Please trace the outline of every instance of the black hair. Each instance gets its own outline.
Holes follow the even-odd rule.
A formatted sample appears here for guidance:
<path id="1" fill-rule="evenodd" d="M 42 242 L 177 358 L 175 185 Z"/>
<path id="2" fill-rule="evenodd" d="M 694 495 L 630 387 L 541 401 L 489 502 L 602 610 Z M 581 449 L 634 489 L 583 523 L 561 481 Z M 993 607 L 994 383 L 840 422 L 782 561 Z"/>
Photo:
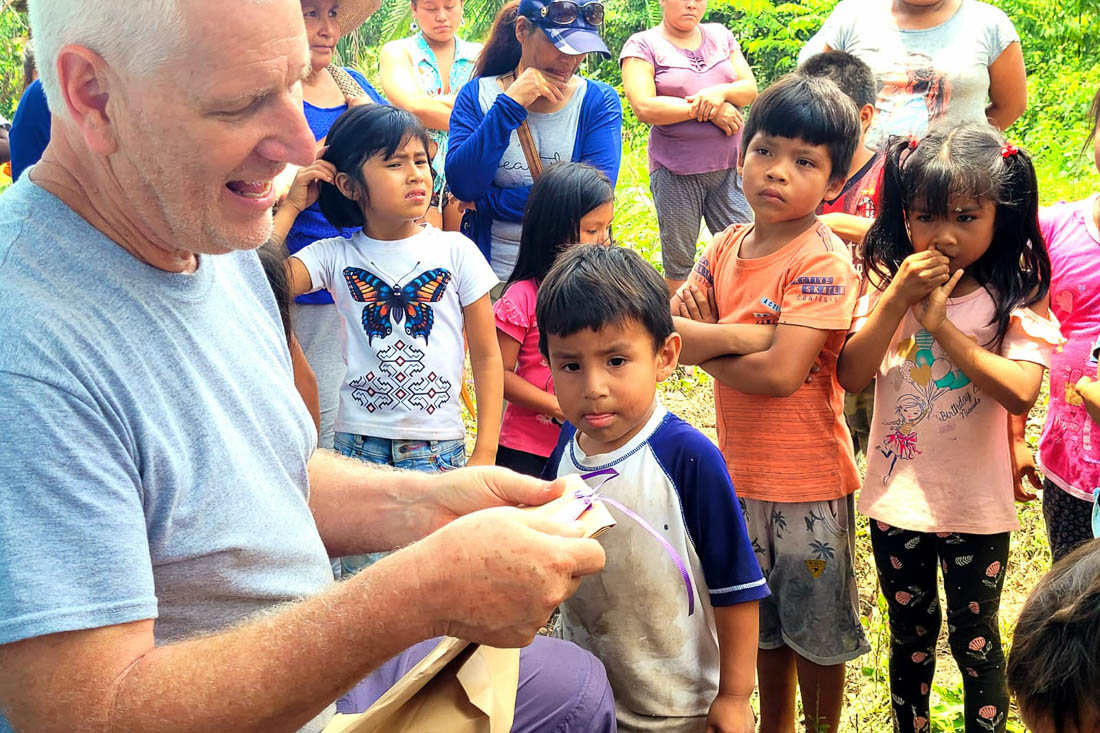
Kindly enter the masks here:
<path id="1" fill-rule="evenodd" d="M 881 278 L 880 288 L 889 283 L 913 248 L 907 226 L 907 212 L 916 207 L 936 217 L 948 217 L 952 198 L 959 196 L 992 201 L 996 206 L 993 240 L 989 248 L 967 271 L 987 291 L 997 304 L 992 321 L 997 327 L 994 343 L 999 344 L 1008 328 L 1012 310 L 1032 305 L 1046 296 L 1050 284 L 1051 266 L 1038 221 L 1038 186 L 1035 170 L 1027 152 L 1007 146 L 1001 133 L 987 122 L 936 122 L 914 148 L 910 138 L 891 137 L 887 148 L 879 213 L 863 241 L 864 272 Z"/>
<path id="2" fill-rule="evenodd" d="M 669 304 L 669 291 L 666 283 L 659 273 L 637 253 L 628 248 L 593 244 L 570 247 L 558 259 L 538 289 L 536 317 L 540 333 L 540 352 L 548 358 L 548 338 L 550 334 L 565 337 L 586 329 L 599 330 L 610 325 L 620 326 L 631 320 L 639 322 L 652 337 L 655 352 L 661 349 L 674 330 Z"/>
<path id="3" fill-rule="evenodd" d="M 533 185 L 525 207 L 517 261 L 508 283 L 531 278 L 542 281 L 560 253 L 569 246 L 580 241 L 580 222 L 583 217 L 596 208 L 613 200 L 614 190 L 606 175 L 592 166 L 582 163 L 564 161 L 548 166 Z"/>
<path id="4" fill-rule="evenodd" d="M 1082 715 L 1100 716 L 1097 692 L 1100 687 L 1100 540 L 1094 540 L 1081 546 L 1058 562 L 1039 582 L 1026 600 L 1017 622 L 1007 663 L 1007 680 L 1022 712 L 1029 718 L 1051 722 L 1056 733 L 1063 733 L 1069 724 L 1079 731 L 1088 719 Z"/>
<path id="5" fill-rule="evenodd" d="M 369 201 L 369 195 L 362 177 L 362 166 L 371 157 L 380 153 L 387 157 L 392 156 L 412 138 L 423 142 L 426 153 L 430 147 L 427 130 L 411 113 L 393 106 L 374 104 L 366 104 L 349 108 L 332 124 L 327 137 L 327 150 L 321 158 L 332 163 L 338 172 L 346 174 Z M 344 196 L 334 184 L 320 182 L 319 202 L 322 213 L 332 226 L 340 229 L 366 226 L 361 204 Z"/>
<path id="6" fill-rule="evenodd" d="M 516 36 L 516 19 L 518 15 L 519 0 L 511 0 L 502 6 L 495 19 L 482 49 L 476 60 L 473 73 L 473 77 L 496 76 L 515 70 L 522 56 L 522 47 Z"/>
<path id="7" fill-rule="evenodd" d="M 290 308 L 292 297 L 288 274 L 286 268 L 286 252 L 282 246 L 270 242 L 258 249 L 257 253 L 277 305 L 288 345 L 291 341 L 292 331 Z"/>
<path id="8" fill-rule="evenodd" d="M 809 77 L 830 79 L 839 87 L 841 91 L 853 101 L 860 110 L 867 105 L 874 105 L 877 95 L 877 84 L 873 71 L 864 61 L 845 51 L 832 50 L 813 55 L 800 65 L 797 72 Z"/>
<path id="9" fill-rule="evenodd" d="M 853 156 L 861 136 L 861 126 L 855 105 L 831 80 L 794 73 L 786 75 L 765 89 L 752 106 L 742 135 L 743 145 L 746 149 L 757 134 L 802 140 L 813 145 L 825 145 L 831 162 L 830 181 L 845 180 Z"/>

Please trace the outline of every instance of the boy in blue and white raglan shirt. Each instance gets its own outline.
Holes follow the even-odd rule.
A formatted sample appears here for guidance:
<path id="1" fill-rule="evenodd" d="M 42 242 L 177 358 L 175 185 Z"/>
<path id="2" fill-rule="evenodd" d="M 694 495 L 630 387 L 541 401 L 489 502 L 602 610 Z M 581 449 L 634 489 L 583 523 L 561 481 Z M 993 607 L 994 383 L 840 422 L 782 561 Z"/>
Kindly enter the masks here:
<path id="1" fill-rule="evenodd" d="M 659 274 L 630 249 L 580 244 L 563 254 L 540 286 L 536 317 L 541 329 L 541 350 L 549 361 L 559 404 L 569 421 L 545 467 L 544 479 L 579 472 L 589 485 L 637 514 L 673 548 L 676 558 L 638 522 L 610 506 L 619 523 L 600 538 L 608 559 L 603 573 L 582 581 L 576 594 L 562 605 L 563 637 L 595 653 L 605 665 L 615 696 L 619 730 L 701 731 L 710 724 L 721 730 L 754 730 L 749 698 L 754 688 L 758 617 L 757 601 L 770 594 L 751 546 L 723 456 L 705 436 L 663 408 L 656 399 L 656 387 L 676 366 L 681 337 L 673 331 L 666 285 Z M 686 583 L 690 583 L 695 611 L 690 612 Z"/>

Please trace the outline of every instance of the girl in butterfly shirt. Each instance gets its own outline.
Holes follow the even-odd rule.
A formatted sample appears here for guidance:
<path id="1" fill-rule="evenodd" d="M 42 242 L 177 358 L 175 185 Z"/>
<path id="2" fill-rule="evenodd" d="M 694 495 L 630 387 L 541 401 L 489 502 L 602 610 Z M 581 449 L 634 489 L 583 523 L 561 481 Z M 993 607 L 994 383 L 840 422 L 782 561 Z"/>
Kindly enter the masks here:
<path id="1" fill-rule="evenodd" d="M 336 228 L 361 227 L 350 239 L 334 238 L 317 241 L 289 257 L 288 266 L 295 295 L 325 288 L 332 293 L 343 324 L 342 345 L 346 372 L 341 385 L 335 440 L 336 451 L 362 460 L 429 472 L 447 471 L 466 464 L 460 397 L 464 359 L 463 331 L 468 339 L 478 407 L 476 444 L 468 462 L 472 465 L 494 464 L 502 407 L 502 365 L 488 292 L 498 281 L 474 244 L 459 233 L 442 231 L 422 222 L 432 191 L 428 134 L 412 114 L 394 107 L 373 105 L 351 108 L 330 129 L 327 149 L 316 165 L 323 170 L 315 187 L 323 214 Z"/>
<path id="2" fill-rule="evenodd" d="M 539 349 L 540 335 L 535 316 L 535 307 L 539 285 L 559 255 L 572 244 L 608 244 L 613 211 L 613 187 L 606 175 L 595 167 L 582 163 L 564 161 L 548 166 L 532 187 L 524 212 L 517 263 L 504 292 L 494 305 L 498 341 L 505 364 L 504 395 L 507 401 L 500 436 L 497 464 L 528 475 L 539 477 L 547 458 L 556 446 L 561 426 L 565 419 L 555 396 L 549 368 Z"/>

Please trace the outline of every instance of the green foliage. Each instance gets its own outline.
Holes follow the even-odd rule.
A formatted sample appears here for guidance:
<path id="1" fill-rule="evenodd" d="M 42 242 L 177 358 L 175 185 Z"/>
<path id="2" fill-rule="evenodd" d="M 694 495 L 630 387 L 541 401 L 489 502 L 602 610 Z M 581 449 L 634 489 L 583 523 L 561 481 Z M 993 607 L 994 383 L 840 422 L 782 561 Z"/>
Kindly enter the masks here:
<path id="1" fill-rule="evenodd" d="M 24 77 L 22 63 L 22 55 L 28 27 L 25 14 L 17 12 L 13 9 L 9 9 L 0 14 L 0 114 L 10 120 L 23 88 Z"/>

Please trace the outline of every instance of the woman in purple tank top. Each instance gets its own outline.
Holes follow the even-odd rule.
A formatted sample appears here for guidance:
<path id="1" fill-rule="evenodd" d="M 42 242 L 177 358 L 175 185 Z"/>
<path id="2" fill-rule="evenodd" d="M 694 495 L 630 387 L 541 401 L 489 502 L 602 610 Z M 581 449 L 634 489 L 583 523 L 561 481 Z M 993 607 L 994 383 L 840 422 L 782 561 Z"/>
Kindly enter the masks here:
<path id="1" fill-rule="evenodd" d="M 659 224 L 665 280 L 673 291 L 685 281 L 694 263 L 701 218 L 710 231 L 716 233 L 735 223 L 751 221 L 751 212 L 744 197 L 736 169 L 743 117 L 739 108 L 749 105 L 758 95 L 754 76 L 733 35 L 721 24 L 699 23 L 706 10 L 706 0 L 662 0 L 662 21 L 658 26 L 630 36 L 620 55 L 623 85 L 629 102 L 639 120 L 652 126 L 649 141 L 649 171 Z"/>

